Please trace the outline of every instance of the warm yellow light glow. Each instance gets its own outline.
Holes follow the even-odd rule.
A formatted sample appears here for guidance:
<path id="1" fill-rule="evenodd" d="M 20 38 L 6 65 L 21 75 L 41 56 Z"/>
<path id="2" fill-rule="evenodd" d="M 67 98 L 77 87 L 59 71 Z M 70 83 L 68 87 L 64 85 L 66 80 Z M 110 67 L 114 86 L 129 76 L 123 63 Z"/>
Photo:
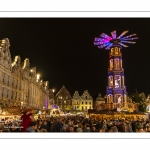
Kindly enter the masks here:
<path id="1" fill-rule="evenodd" d="M 55 91 L 55 89 L 52 89 L 53 94 Z"/>
<path id="2" fill-rule="evenodd" d="M 23 102 L 21 102 L 21 105 L 23 105 Z"/>
<path id="3" fill-rule="evenodd" d="M 5 112 L 1 113 L 5 115 L 7 113 Z"/>
<path id="4" fill-rule="evenodd" d="M 40 78 L 40 74 L 37 74 L 37 80 L 41 79 Z"/>
<path id="5" fill-rule="evenodd" d="M 32 68 L 30 71 L 31 72 L 33 72 Z"/>
<path id="6" fill-rule="evenodd" d="M 46 86 L 48 86 L 48 82 L 46 80 Z"/>

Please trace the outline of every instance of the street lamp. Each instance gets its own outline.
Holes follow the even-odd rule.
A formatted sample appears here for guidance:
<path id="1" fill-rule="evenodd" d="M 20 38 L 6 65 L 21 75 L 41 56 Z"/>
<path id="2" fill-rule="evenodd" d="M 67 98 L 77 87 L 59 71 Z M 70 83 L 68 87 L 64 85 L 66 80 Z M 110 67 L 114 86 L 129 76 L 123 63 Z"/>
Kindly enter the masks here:
<path id="1" fill-rule="evenodd" d="M 37 83 L 40 79 L 40 74 L 37 74 Z"/>
<path id="2" fill-rule="evenodd" d="M 52 89 L 53 94 L 55 91 L 55 89 Z"/>
<path id="3" fill-rule="evenodd" d="M 23 106 L 23 102 L 21 102 L 21 110 Z"/>

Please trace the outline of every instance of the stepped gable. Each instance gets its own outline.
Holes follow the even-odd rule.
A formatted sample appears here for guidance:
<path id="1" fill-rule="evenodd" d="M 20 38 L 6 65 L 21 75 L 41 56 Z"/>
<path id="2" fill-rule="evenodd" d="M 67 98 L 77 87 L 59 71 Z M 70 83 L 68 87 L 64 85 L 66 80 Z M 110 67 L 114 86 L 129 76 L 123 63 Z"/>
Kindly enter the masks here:
<path id="1" fill-rule="evenodd" d="M 73 99 L 81 100 L 82 99 L 79 94 L 78 91 L 75 91 L 74 96 L 73 94 Z"/>
<path id="2" fill-rule="evenodd" d="M 85 90 L 82 95 L 81 98 L 85 100 L 93 100 L 93 97 L 89 94 L 88 90 Z"/>

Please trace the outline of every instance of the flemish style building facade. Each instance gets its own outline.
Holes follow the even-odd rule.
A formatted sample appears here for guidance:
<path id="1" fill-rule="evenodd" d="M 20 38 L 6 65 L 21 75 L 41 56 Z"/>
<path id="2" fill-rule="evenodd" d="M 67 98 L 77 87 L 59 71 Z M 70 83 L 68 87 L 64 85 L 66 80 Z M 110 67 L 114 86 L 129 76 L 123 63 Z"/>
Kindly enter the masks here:
<path id="1" fill-rule="evenodd" d="M 30 107 L 39 108 L 48 107 L 49 101 L 49 92 L 48 87 L 49 89 L 48 81 L 45 82 L 40 79 L 40 75 L 36 73 L 36 69 L 35 67 L 31 69 L 30 66 L 29 60 L 27 57 L 22 64 L 20 56 L 16 56 L 14 60 L 12 61 L 10 52 L 9 47 L 10 46 L 9 39 L 5 38 L 6 39 L 0 40 L 0 105 L 5 107 L 12 106 Z"/>
<path id="2" fill-rule="evenodd" d="M 75 92 L 72 99 L 72 110 L 81 110 L 81 107 L 82 99 L 79 94 L 78 91 L 75 91 Z"/>
<path id="3" fill-rule="evenodd" d="M 93 109 L 93 99 L 91 95 L 89 94 L 88 90 L 85 90 L 81 97 L 79 95 L 78 91 L 75 91 L 75 92 L 72 99 L 72 109 L 74 110 L 87 111 L 89 109 Z"/>
<path id="4" fill-rule="evenodd" d="M 82 100 L 80 108 L 81 106 L 81 110 L 84 110 L 93 109 L 93 99 L 91 95 L 89 94 L 88 90 L 85 90 L 82 95 L 82 97 L 81 95 Z"/>
<path id="5" fill-rule="evenodd" d="M 62 111 L 69 111 L 71 109 L 72 103 L 72 98 L 70 94 L 65 87 L 64 85 L 57 94 L 56 94 L 54 103 L 57 104 Z"/>

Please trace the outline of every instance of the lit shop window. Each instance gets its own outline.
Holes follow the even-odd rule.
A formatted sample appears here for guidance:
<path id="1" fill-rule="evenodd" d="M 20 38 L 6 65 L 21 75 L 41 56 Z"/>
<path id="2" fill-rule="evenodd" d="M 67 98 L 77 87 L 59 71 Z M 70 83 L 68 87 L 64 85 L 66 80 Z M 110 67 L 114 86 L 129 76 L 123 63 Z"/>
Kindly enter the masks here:
<path id="1" fill-rule="evenodd" d="M 113 67 L 113 59 L 111 59 L 110 62 L 110 68 L 112 71 Z"/>
<path id="2" fill-rule="evenodd" d="M 116 96 L 117 103 L 121 103 L 122 101 L 122 95 L 118 94 Z"/>
<path id="3" fill-rule="evenodd" d="M 120 75 L 116 75 L 115 78 L 115 88 L 121 88 L 121 79 Z"/>
<path id="4" fill-rule="evenodd" d="M 115 59 L 114 61 L 115 65 L 115 69 L 119 69 L 120 68 L 119 63 L 119 59 Z"/>
<path id="5" fill-rule="evenodd" d="M 112 103 L 113 102 L 112 99 L 112 94 L 109 94 L 108 97 L 108 103 Z"/>
<path id="6" fill-rule="evenodd" d="M 113 86 L 113 76 L 109 76 L 109 86 Z"/>

